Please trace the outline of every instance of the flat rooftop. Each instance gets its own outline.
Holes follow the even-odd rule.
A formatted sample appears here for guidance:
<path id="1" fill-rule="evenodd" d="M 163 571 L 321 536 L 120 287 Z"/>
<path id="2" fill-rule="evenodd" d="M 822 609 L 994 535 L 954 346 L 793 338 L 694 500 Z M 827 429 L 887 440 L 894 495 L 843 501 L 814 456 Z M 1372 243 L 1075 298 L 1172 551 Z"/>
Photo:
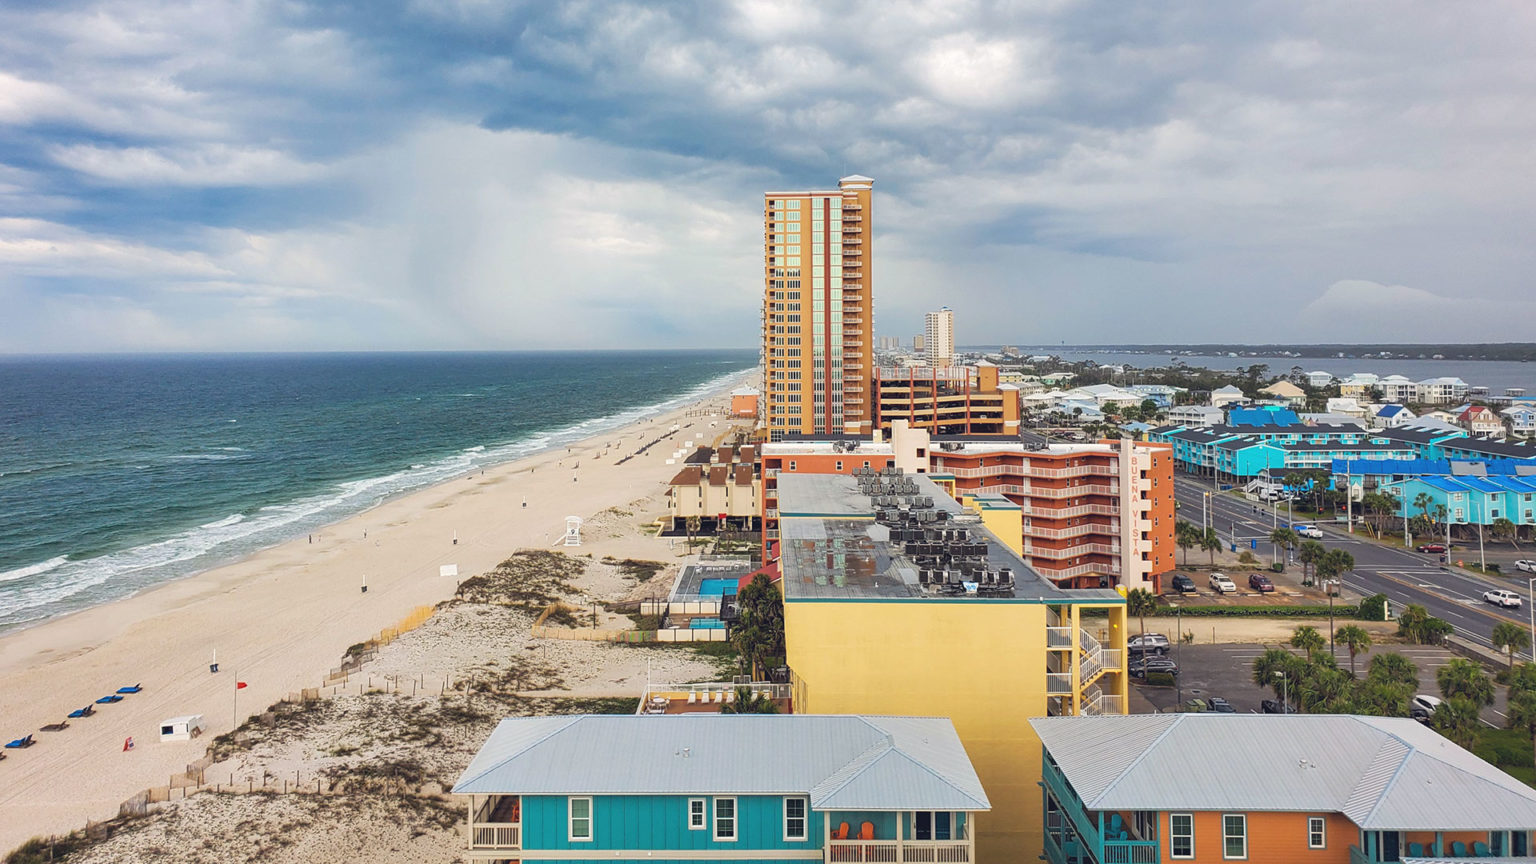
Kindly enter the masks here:
<path id="1" fill-rule="evenodd" d="M 979 517 L 963 508 L 924 474 L 906 474 L 901 479 L 913 481 L 918 498 L 933 500 L 931 509 L 949 514 L 946 520 L 924 523 L 924 527 L 968 529 L 970 543 L 986 545 L 986 566 L 991 569 L 1010 568 L 1015 582 L 1011 591 L 955 595 L 933 594 L 920 583 L 918 563 L 906 555 L 906 543 L 891 540 L 891 530 L 902 526 L 879 523 L 871 497 L 861 492 L 856 476 L 819 474 L 790 474 L 779 477 L 780 563 L 786 600 L 896 601 L 901 600 L 954 603 L 1041 602 L 1123 603 L 1123 599 L 1112 589 L 1071 590 L 1058 588 L 1034 570 L 981 524 Z M 988 505 L 1015 507 L 1005 499 L 987 500 Z"/>

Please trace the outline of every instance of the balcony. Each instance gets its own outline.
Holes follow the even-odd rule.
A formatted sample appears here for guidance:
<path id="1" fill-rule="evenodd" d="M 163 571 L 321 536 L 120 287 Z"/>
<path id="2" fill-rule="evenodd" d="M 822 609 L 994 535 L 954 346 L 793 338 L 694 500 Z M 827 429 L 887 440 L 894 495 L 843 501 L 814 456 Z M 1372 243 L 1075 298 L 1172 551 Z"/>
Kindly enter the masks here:
<path id="1" fill-rule="evenodd" d="M 470 815 L 470 850 L 521 850 L 520 797 L 515 795 L 500 795 L 475 796 L 469 799 Z"/>
<path id="2" fill-rule="evenodd" d="M 1047 649 L 1052 650 L 1069 650 L 1073 647 L 1072 628 L 1061 626 L 1048 626 L 1046 630 L 1047 636 Z"/>
<path id="3" fill-rule="evenodd" d="M 1053 560 L 1063 560 L 1089 554 L 1098 554 L 1119 556 L 1121 550 L 1121 546 L 1096 543 L 1080 543 L 1057 549 L 1031 545 L 1023 551 L 1025 556 Z"/>
<path id="4" fill-rule="evenodd" d="M 1047 672 L 1047 693 L 1051 695 L 1072 695 L 1072 676 L 1070 672 Z"/>
<path id="5" fill-rule="evenodd" d="M 1044 528 L 1033 526 L 1026 526 L 1023 530 L 1025 536 L 1034 538 L 1064 540 L 1087 535 L 1094 535 L 1115 536 L 1118 532 L 1118 526 L 1095 523 L 1087 523 L 1059 529 Z"/>
<path id="6" fill-rule="evenodd" d="M 1121 572 L 1120 567 L 1112 564 L 1100 563 L 1081 564 L 1062 568 L 1054 568 L 1031 561 L 1033 568 L 1051 580 L 1060 580 L 1088 574 L 1117 575 Z"/>
<path id="7" fill-rule="evenodd" d="M 912 813 L 894 813 L 895 819 L 878 820 L 873 839 L 828 839 L 823 861 L 844 864 L 875 862 L 882 864 L 898 862 L 929 862 L 933 864 L 968 864 L 975 860 L 970 812 L 961 815 L 959 836 L 951 839 L 914 839 L 903 836 L 917 823 Z M 829 825 L 852 821 L 851 828 L 871 815 L 863 813 L 843 815 L 834 811 L 825 813 Z"/>
<path id="8" fill-rule="evenodd" d="M 1159 843 L 1156 837 L 1108 840 L 1104 834 L 1135 831 L 1133 826 L 1121 821 L 1120 813 L 1089 812 L 1064 778 L 1048 763 L 1042 770 L 1044 785 L 1055 806 L 1047 814 L 1046 828 L 1045 859 L 1053 864 L 1065 864 L 1070 861 L 1098 860 L 1104 864 L 1158 864 L 1160 857 Z M 1093 855 L 1092 859 L 1084 858 L 1084 852 Z M 1119 821 L 1120 828 L 1113 827 Z"/>

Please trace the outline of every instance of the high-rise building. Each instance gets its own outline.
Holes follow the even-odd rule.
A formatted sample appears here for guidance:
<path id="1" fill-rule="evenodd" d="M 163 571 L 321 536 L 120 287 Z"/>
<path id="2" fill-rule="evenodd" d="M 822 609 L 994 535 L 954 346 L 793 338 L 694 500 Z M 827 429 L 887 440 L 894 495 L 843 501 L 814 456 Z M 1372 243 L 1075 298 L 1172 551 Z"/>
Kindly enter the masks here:
<path id="1" fill-rule="evenodd" d="M 925 317 L 925 343 L 930 366 L 944 368 L 952 366 L 954 355 L 954 331 L 953 312 L 946 306 L 935 312 L 928 312 Z"/>
<path id="2" fill-rule="evenodd" d="M 913 348 L 915 352 L 924 352 L 925 350 L 924 336 L 922 334 L 918 334 L 913 337 Z"/>
<path id="3" fill-rule="evenodd" d="M 840 179 L 838 190 L 765 193 L 765 295 L 763 311 L 763 416 L 770 441 L 790 435 L 871 434 L 870 382 L 873 366 L 871 259 L 871 214 L 872 178 L 855 175 Z"/>

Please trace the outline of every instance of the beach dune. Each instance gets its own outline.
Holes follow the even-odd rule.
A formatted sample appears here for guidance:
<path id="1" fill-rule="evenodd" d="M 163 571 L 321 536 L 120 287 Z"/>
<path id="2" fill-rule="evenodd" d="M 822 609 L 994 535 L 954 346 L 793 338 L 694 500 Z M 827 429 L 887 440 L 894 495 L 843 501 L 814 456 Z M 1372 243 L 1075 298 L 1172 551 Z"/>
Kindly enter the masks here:
<path id="1" fill-rule="evenodd" d="M 494 566 L 518 548 L 551 546 L 563 535 L 567 515 L 586 517 L 661 492 L 676 468 L 664 463 L 686 439 L 706 443 L 724 430 L 728 387 L 695 403 L 574 445 L 463 476 L 394 500 L 320 531 L 213 570 L 0 638 L 0 739 L 35 733 L 37 744 L 0 762 L 0 851 L 12 849 L 32 836 L 61 833 L 116 816 L 119 804 L 143 789 L 162 785 L 203 754 L 210 736 L 221 734 L 288 694 L 319 685 L 351 645 L 397 623 L 415 608 L 449 598 L 459 580 Z M 200 741 L 161 744 L 157 736 L 161 719 L 202 713 L 208 730 Z M 143 690 L 53 733 L 37 731 L 124 685 L 142 684 Z M 678 434 L 619 466 L 617 460 L 667 432 L 674 422 L 682 425 Z M 459 577 L 439 575 L 447 564 L 457 565 Z M 209 672 L 216 651 L 220 672 Z"/>

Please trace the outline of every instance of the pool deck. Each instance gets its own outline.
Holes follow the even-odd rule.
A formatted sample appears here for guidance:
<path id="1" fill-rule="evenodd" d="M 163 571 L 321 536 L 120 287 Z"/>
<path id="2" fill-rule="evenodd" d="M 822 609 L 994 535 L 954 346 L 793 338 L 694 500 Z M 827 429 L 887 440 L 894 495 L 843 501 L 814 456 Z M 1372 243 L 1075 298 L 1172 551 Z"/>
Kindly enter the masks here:
<path id="1" fill-rule="evenodd" d="M 672 591 L 670 599 L 674 601 L 687 601 L 703 599 L 718 599 L 718 594 L 706 595 L 702 593 L 704 581 L 710 579 L 739 579 L 757 569 L 749 560 L 740 562 L 714 562 L 685 565 L 681 570 Z"/>

